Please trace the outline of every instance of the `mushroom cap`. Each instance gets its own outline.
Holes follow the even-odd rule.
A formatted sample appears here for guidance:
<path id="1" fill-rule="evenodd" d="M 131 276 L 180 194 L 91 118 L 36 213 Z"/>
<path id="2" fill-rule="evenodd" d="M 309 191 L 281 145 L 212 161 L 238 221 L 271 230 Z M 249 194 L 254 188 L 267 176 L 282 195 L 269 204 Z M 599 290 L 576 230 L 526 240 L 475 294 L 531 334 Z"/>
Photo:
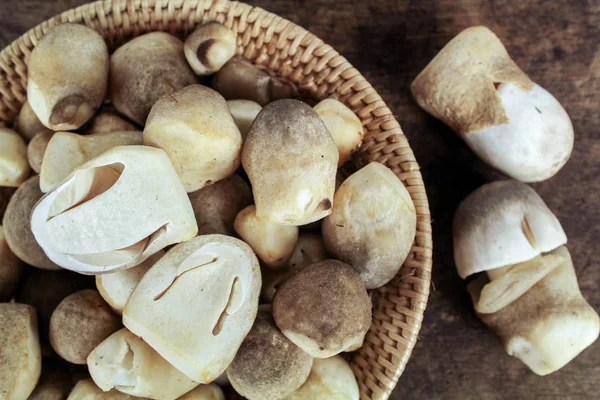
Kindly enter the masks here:
<path id="1" fill-rule="evenodd" d="M 234 389 L 240 394 L 250 400 L 279 400 L 285 398 L 301 386 L 306 380 L 310 372 L 312 364 L 312 357 L 296 346 L 281 333 L 275 324 L 270 309 L 260 309 L 252 328 L 244 340 L 235 357 L 227 370 L 227 374 Z"/>
<path id="2" fill-rule="evenodd" d="M 338 260 L 326 260 L 306 266 L 287 280 L 278 288 L 273 301 L 273 316 L 278 327 L 287 338 L 313 357 L 322 358 L 330 357 L 343 351 L 356 342 L 357 339 L 365 334 L 371 325 L 371 302 L 363 282 L 351 267 Z"/>
<path id="3" fill-rule="evenodd" d="M 488 127 L 478 131 L 462 134 L 463 139 L 483 161 L 513 178 L 525 182 L 535 182 L 545 180 L 556 174 L 565 164 L 570 156 L 574 141 L 574 132 L 570 118 L 559 102 L 548 92 L 535 83 L 530 91 L 509 83 L 502 83 L 497 90 L 508 119 L 507 123 Z"/>
<path id="4" fill-rule="evenodd" d="M 235 55 L 237 35 L 234 31 L 225 26 L 215 22 L 212 22 L 198 27 L 192 34 L 188 36 L 184 44 L 184 50 L 186 58 L 194 72 L 198 75 L 208 75 L 216 72 Z"/>
<path id="5" fill-rule="evenodd" d="M 462 201 L 455 212 L 453 226 L 454 258 L 458 273 L 463 279 L 475 273 L 489 270 L 526 261 L 565 244 L 568 239 L 558 220 L 535 191 L 527 185 L 517 181 L 508 180 L 489 183 L 479 188 Z"/>
<path id="6" fill-rule="evenodd" d="M 175 400 L 200 384 L 191 380 L 164 359 L 151 347 L 146 342 L 124 328 L 109 336 L 92 351 L 87 358 L 87 362 L 90 373 L 96 384 L 104 391 L 108 391 L 114 388 L 121 392 L 136 396 L 155 399 Z"/>
<path id="7" fill-rule="evenodd" d="M 276 223 L 288 225 L 303 225 L 323 218 L 331 213 L 339 153 L 334 141 L 316 112 L 308 104 L 295 100 L 287 99 L 273 102 L 264 107 L 255 120 L 245 141 L 242 153 L 242 162 L 252 184 L 257 216 L 266 218 Z"/>
<path id="8" fill-rule="evenodd" d="M 68 400 L 96 400 L 96 396 L 102 393 L 102 389 L 98 388 L 92 379 L 80 379 L 77 383 L 72 390 L 67 399 Z"/>
<path id="9" fill-rule="evenodd" d="M 0 302 L 8 302 L 12 297 L 21 277 L 24 266 L 20 259 L 17 258 L 10 249 L 6 241 L 4 229 L 0 224 Z"/>
<path id="10" fill-rule="evenodd" d="M 201 383 L 210 383 L 224 372 L 233 359 L 244 338 L 251 329 L 258 307 L 258 300 L 261 283 L 260 269 L 256 257 L 249 246 L 240 240 L 222 235 L 206 235 L 196 237 L 174 247 L 145 274 L 129 299 L 123 313 L 123 322 L 130 331 L 141 337 L 163 357 L 192 380 Z"/>
<path id="11" fill-rule="evenodd" d="M 26 400 L 35 388 L 41 373 L 41 357 L 38 334 L 36 312 L 34 308 L 28 305 L 13 303 L 0 303 L 0 361 L 0 391 L 5 399 L 18 400 Z"/>
<path id="12" fill-rule="evenodd" d="M 253 122 L 262 109 L 261 105 L 251 100 L 238 99 L 234 100 L 227 100 L 227 104 L 230 112 L 236 124 L 239 129 L 243 139 L 245 140 Z"/>
<path id="13" fill-rule="evenodd" d="M 14 129 L 23 136 L 23 138 L 29 141 L 33 139 L 37 134 L 43 131 L 50 132 L 52 131 L 43 125 L 35 114 L 28 101 L 26 101 L 22 106 L 20 111 L 15 120 Z"/>
<path id="14" fill-rule="evenodd" d="M 218 385 L 214 384 L 201 384 L 194 389 L 179 398 L 178 400 L 225 400 L 225 396 L 222 389 Z"/>
<path id="15" fill-rule="evenodd" d="M 120 328 L 120 321 L 96 290 L 85 289 L 70 295 L 61 301 L 52 314 L 50 321 L 50 342 L 56 353 L 66 360 L 74 364 L 85 365 L 88 356 L 95 347 L 114 332 Z"/>
<path id="16" fill-rule="evenodd" d="M 111 112 L 103 111 L 95 116 L 92 120 L 90 125 L 87 130 L 86 134 L 91 134 L 115 132 L 135 131 L 139 130 L 136 126 L 117 115 Z"/>
<path id="17" fill-rule="evenodd" d="M 30 171 L 30 167 L 27 158 L 27 145 L 23 138 L 15 131 L 7 128 L 0 127 L 0 186 L 18 187 L 29 177 Z"/>
<path id="18" fill-rule="evenodd" d="M 27 158 L 32 170 L 36 172 L 36 173 L 40 173 L 42 165 L 44 155 L 48 145 L 48 144 L 56 132 L 49 130 L 42 130 L 32 138 L 27 147 Z"/>
<path id="19" fill-rule="evenodd" d="M 412 247 L 416 232 L 416 211 L 409 193 L 397 176 L 383 164 L 372 162 L 346 179 L 336 192 L 334 200 L 333 211 L 323 222 L 322 228 L 323 238 L 327 249 L 331 255 L 351 265 L 361 277 L 368 289 L 378 288 L 389 282 L 397 273 L 406 259 Z"/>

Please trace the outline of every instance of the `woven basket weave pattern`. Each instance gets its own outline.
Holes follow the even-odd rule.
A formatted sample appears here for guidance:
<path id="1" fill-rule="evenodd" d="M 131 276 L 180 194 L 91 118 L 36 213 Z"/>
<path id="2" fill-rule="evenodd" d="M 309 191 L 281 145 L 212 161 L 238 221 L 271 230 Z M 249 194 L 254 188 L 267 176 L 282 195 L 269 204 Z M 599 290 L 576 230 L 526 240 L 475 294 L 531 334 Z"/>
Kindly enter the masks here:
<path id="1" fill-rule="evenodd" d="M 358 115 L 366 129 L 365 141 L 354 161 L 358 166 L 370 161 L 378 161 L 390 167 L 403 182 L 411 195 L 417 210 L 417 234 L 410 255 L 395 279 L 377 292 L 373 323 L 363 346 L 353 357 L 351 364 L 359 382 L 362 399 L 388 399 L 410 356 L 419 332 L 429 292 L 432 257 L 431 219 L 424 184 L 411 148 L 398 123 L 379 95 L 356 69 L 330 46 L 302 28 L 276 15 L 246 4 L 228 1 L 186 0 L 108 0 L 95 2 L 73 9 L 42 23 L 18 39 L 0 53 L 0 124 L 10 125 L 26 98 L 27 68 L 28 58 L 34 46 L 52 26 L 67 22 L 84 24 L 100 32 L 112 49 L 134 37 L 150 31 L 161 30 L 183 37 L 198 25 L 210 21 L 217 21 L 231 28 L 238 33 L 238 54 L 276 76 L 294 83 L 303 91 L 318 99 L 330 97 L 337 98 L 348 106 Z"/>

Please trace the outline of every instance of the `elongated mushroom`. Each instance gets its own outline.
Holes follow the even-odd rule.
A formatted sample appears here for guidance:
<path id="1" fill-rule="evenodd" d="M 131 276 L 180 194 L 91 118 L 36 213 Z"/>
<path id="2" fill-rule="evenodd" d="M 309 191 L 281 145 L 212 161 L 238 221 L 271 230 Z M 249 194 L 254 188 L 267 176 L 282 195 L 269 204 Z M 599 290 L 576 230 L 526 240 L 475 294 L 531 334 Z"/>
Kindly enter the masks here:
<path id="1" fill-rule="evenodd" d="M 54 131 L 46 130 L 40 132 L 34 136 L 29 143 L 27 147 L 27 156 L 29 164 L 32 170 L 39 174 L 41 170 L 44 155 L 47 148 L 48 144 L 54 135 Z"/>
<path id="2" fill-rule="evenodd" d="M 557 173 L 567 161 L 573 148 L 574 135 L 571 121 L 565 110 L 553 96 L 530 79 L 513 61 L 496 35 L 487 28 L 480 26 L 466 29 L 448 43 L 412 83 L 411 90 L 416 100 L 422 108 L 451 127 L 483 161 L 513 178 L 526 182 L 533 182 L 547 179 Z"/>
<path id="3" fill-rule="evenodd" d="M 256 207 L 256 215 L 276 223 L 288 225 L 303 225 L 323 218 L 331 213 L 337 167 L 339 155 L 336 145 L 324 124 L 313 109 L 299 100 L 277 100 L 264 108 L 257 116 L 245 141 L 242 156 L 243 166 L 251 181 Z"/>
<path id="4" fill-rule="evenodd" d="M 253 122 L 262 109 L 262 107 L 256 102 L 249 100 L 239 100 L 228 100 L 227 103 L 230 112 L 241 134 L 243 139 L 245 139 Z"/>
<path id="5" fill-rule="evenodd" d="M 6 302 L 10 300 L 19 282 L 24 266 L 20 259 L 17 258 L 10 249 L 7 243 L 3 227 L 0 224 L 0 302 Z"/>
<path id="6" fill-rule="evenodd" d="M 0 127 L 0 186 L 18 187 L 22 183 L 29 177 L 30 171 L 30 167 L 27 158 L 27 145 L 21 136 L 16 132 L 10 129 Z"/>
<path id="7" fill-rule="evenodd" d="M 76 130 L 89 120 L 102 103 L 106 94 L 109 68 L 109 57 L 106 43 L 99 33 L 83 25 L 75 24 L 65 24 L 53 27 L 37 44 L 31 53 L 28 66 L 29 76 L 27 90 L 28 102 L 42 124 L 53 130 Z"/>
<path id="8" fill-rule="evenodd" d="M 53 131 L 43 125 L 35 114 L 29 103 L 30 102 L 25 102 L 22 107 L 18 115 L 16 116 L 15 121 L 14 129 L 19 133 L 28 141 L 32 140 L 36 135 L 42 132 L 51 132 Z"/>
<path id="9" fill-rule="evenodd" d="M 197 226 L 189 199 L 166 153 L 162 150 L 144 146 L 118 146 L 78 167 L 57 187 L 50 192 L 37 204 L 31 215 L 31 227 L 36 239 L 49 258 L 64 268 L 87 274 L 105 273 L 138 265 L 152 255 L 169 245 L 190 239 L 197 233 Z"/>
<path id="10" fill-rule="evenodd" d="M 141 337 L 163 357 L 192 380 L 201 383 L 210 383 L 225 371 L 251 328 L 257 312 L 261 279 L 258 261 L 250 247 L 240 240 L 222 235 L 206 235 L 196 237 L 173 248 L 145 274 L 129 299 L 123 313 L 123 322 L 130 331 Z"/>
<path id="11" fill-rule="evenodd" d="M 184 50 L 186 58 L 194 72 L 198 75 L 209 75 L 216 72 L 235 55 L 236 49 L 236 42 L 237 36 L 235 32 L 225 26 L 215 22 L 212 22 L 205 25 L 198 27 L 186 40 L 184 44 Z"/>
<path id="12" fill-rule="evenodd" d="M 100 113 L 93 118 L 89 127 L 86 134 L 108 133 L 113 132 L 136 131 L 139 129 L 134 125 L 117 115 L 107 111 L 105 111 Z"/>

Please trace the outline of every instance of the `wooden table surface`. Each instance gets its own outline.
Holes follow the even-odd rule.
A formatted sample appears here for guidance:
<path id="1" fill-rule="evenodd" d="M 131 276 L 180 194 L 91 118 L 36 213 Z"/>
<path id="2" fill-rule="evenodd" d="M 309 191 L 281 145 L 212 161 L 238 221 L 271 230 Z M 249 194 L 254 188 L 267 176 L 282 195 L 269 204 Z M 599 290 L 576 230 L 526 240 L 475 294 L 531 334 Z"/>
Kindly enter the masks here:
<path id="1" fill-rule="evenodd" d="M 314 33 L 333 46 L 366 76 L 397 116 L 414 150 L 426 183 L 433 217 L 434 249 L 433 287 L 418 345 L 391 399 L 600 399 L 600 341 L 595 344 L 562 370 L 550 376 L 540 377 L 533 374 L 517 360 L 506 355 L 495 338 L 475 316 L 462 282 L 455 273 L 452 256 L 451 219 L 458 202 L 483 183 L 499 176 L 477 160 L 467 147 L 443 124 L 426 115 L 411 98 L 408 85 L 445 43 L 464 28 L 479 24 L 487 25 L 499 36 L 516 62 L 535 81 L 555 95 L 568 111 L 575 127 L 575 147 L 569 163 L 553 179 L 533 185 L 561 221 L 566 232 L 583 294 L 597 311 L 600 307 L 600 0 L 433 0 L 389 1 L 317 0 L 274 1 L 260 0 L 250 2 L 293 21 Z M 4 46 L 38 23 L 86 0 L 2 0 L 0 6 L 0 48 Z"/>

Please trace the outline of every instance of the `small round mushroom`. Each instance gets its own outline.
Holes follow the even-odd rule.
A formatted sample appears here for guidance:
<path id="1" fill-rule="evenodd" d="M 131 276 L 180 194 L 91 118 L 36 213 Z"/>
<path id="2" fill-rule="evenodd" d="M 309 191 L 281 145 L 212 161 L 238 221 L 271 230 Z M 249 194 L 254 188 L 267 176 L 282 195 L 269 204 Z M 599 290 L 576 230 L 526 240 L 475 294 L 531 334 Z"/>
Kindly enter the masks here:
<path id="1" fill-rule="evenodd" d="M 32 140 L 35 136 L 41 132 L 48 132 L 52 131 L 42 124 L 38 118 L 35 114 L 28 101 L 26 101 L 23 105 L 19 113 L 15 119 L 14 127 L 16 131 L 22 135 L 24 139 L 28 141 Z"/>
<path id="2" fill-rule="evenodd" d="M 171 159 L 187 192 L 192 192 L 225 178 L 234 173 L 240 165 L 240 155 L 243 141 L 240 132 L 228 110 L 226 102 L 220 94 L 210 88 L 200 85 L 191 85 L 175 93 L 160 98 L 152 108 L 143 133 L 144 145 L 163 149 Z"/>
<path id="3" fill-rule="evenodd" d="M 215 22 L 212 22 L 199 27 L 186 39 L 184 46 L 185 56 L 191 67 L 197 75 L 209 75 L 216 72 L 235 55 L 236 49 L 236 42 L 237 36 L 235 32 L 225 26 Z"/>
<path id="4" fill-rule="evenodd" d="M 139 125 L 144 125 L 147 117 L 152 107 L 159 98 L 173 93 L 185 87 L 196 83 L 196 76 L 188 64 L 183 51 L 183 42 L 177 38 L 165 32 L 151 32 L 136 38 L 119 47 L 112 55 L 110 61 L 110 87 L 113 104 L 118 111 Z"/>
<path id="5" fill-rule="evenodd" d="M 109 66 L 109 57 L 107 45 L 99 33 L 83 25 L 75 24 L 64 24 L 53 27 L 37 44 L 29 56 L 27 95 L 29 104 L 42 124 L 55 131 L 77 129 L 90 119 L 103 102 L 107 89 Z"/>
<path id="6" fill-rule="evenodd" d="M 7 128 L 0 127 L 0 164 L 3 168 L 0 168 L 0 186 L 18 187 L 21 184 L 29 177 L 30 171 L 30 167 L 27 158 L 27 144 L 17 132 Z"/>
<path id="7" fill-rule="evenodd" d="M 291 394 L 303 384 L 309 375 L 312 364 L 312 357 L 299 348 L 282 334 L 274 323 L 270 307 L 265 308 L 261 306 L 253 326 L 227 370 L 227 374 L 234 389 L 240 394 L 250 400 L 280 400 Z"/>
<path id="8" fill-rule="evenodd" d="M 323 221 L 322 229 L 325 245 L 331 255 L 351 265 L 360 275 L 368 289 L 378 288 L 388 283 L 397 273 L 408 256 L 416 235 L 416 211 L 410 195 L 404 185 L 392 171 L 380 163 L 373 162 L 347 178 L 336 192 L 332 214 Z"/>
<path id="9" fill-rule="evenodd" d="M 235 236 L 234 225 L 234 221 L 239 212 L 252 203 L 252 194 L 249 185 L 238 175 L 235 174 L 199 190 L 188 194 L 189 196 L 198 226 L 198 235 L 213 234 L 222 234 L 231 236 Z"/>
<path id="10" fill-rule="evenodd" d="M 20 259 L 17 258 L 10 249 L 6 241 L 4 229 L 0 224 L 0 302 L 8 302 L 12 297 L 21 277 L 24 266 Z"/>
<path id="11" fill-rule="evenodd" d="M 40 378 L 36 387 L 27 400 L 65 400 L 73 387 L 68 364 L 60 361 L 60 360 L 49 357 L 43 357 L 42 362 L 42 370 Z"/>
<path id="12" fill-rule="evenodd" d="M 225 400 L 225 396 L 222 389 L 218 385 L 214 384 L 207 384 L 205 385 L 200 385 L 195 388 L 184 395 L 178 398 L 178 400 Z"/>
<path id="13" fill-rule="evenodd" d="M 138 129 L 137 127 L 119 116 L 113 113 L 105 111 L 97 115 L 93 118 L 89 127 L 87 130 L 87 134 L 107 133 L 114 132 L 137 131 Z"/>
<path id="14" fill-rule="evenodd" d="M 361 121 L 352 110 L 336 99 L 326 99 L 315 105 L 314 109 L 321 118 L 331 135 L 337 146 L 340 156 L 339 155 L 338 168 L 346 163 L 350 158 L 360 147 L 364 138 L 364 132 Z"/>
<path id="15" fill-rule="evenodd" d="M 87 358 L 87 363 L 90 374 L 99 388 L 106 392 L 112 389 L 135 396 L 153 399 L 176 399 L 199 385 L 187 377 L 163 358 L 143 340 L 124 328 L 109 336 L 96 347 Z"/>
<path id="16" fill-rule="evenodd" d="M 317 399 L 340 400 L 359 400 L 359 389 L 358 384 L 352 370 L 346 361 L 340 356 L 323 359 L 314 359 L 313 365 L 309 376 L 306 382 L 297 390 L 291 395 L 285 398 L 285 400 L 310 400 Z"/>
<path id="17" fill-rule="evenodd" d="M 287 280 L 278 288 L 273 301 L 273 316 L 278 327 L 287 338 L 299 347 L 314 357 L 325 358 L 338 354 L 352 345 L 367 332 L 371 323 L 371 302 L 363 282 L 351 267 L 337 260 L 325 260 L 320 262 L 306 266 Z"/>
<path id="18" fill-rule="evenodd" d="M 265 218 L 275 223 L 289 225 L 304 225 L 323 218 L 331 213 L 339 153 L 334 142 L 322 121 L 313 109 L 303 102 L 288 99 L 276 101 L 266 106 L 257 116 L 246 139 L 242 153 L 242 162 L 251 182 L 256 206 L 256 215 L 261 218 Z"/>
<path id="19" fill-rule="evenodd" d="M 253 122 L 262 109 L 261 105 L 251 100 L 239 100 L 228 100 L 227 103 L 231 114 L 244 140 L 248 133 Z"/>
<path id="20" fill-rule="evenodd" d="M 76 384 L 72 390 L 66 400 L 96 400 L 102 392 L 102 390 L 96 386 L 92 379 L 80 379 Z"/>
<path id="21" fill-rule="evenodd" d="M 13 400 L 26 400 L 33 391 L 41 374 L 41 356 L 38 335 L 36 312 L 34 308 L 28 305 L 13 303 L 0 303 L 0 392 L 3 398 Z"/>
<path id="22" fill-rule="evenodd" d="M 19 187 L 12 197 L 7 207 L 3 220 L 3 224 L 6 240 L 12 252 L 20 259 L 28 264 L 38 268 L 54 270 L 61 268 L 50 260 L 37 242 L 32 232 L 29 220 L 31 214 L 37 202 L 42 198 L 43 194 L 40 190 L 39 185 L 40 180 L 39 176 L 34 176 L 29 179 Z"/>
<path id="23" fill-rule="evenodd" d="M 212 83 L 213 88 L 219 92 L 224 98 L 229 100 L 238 99 L 244 99 L 251 100 L 263 106 L 276 100 L 294 97 L 296 93 L 296 89 L 291 85 L 278 80 L 272 77 L 249 62 L 239 58 L 233 58 L 217 72 L 213 78 Z"/>
<path id="24" fill-rule="evenodd" d="M 120 328 L 120 319 L 113 313 L 97 291 L 86 289 L 70 295 L 61 301 L 52 314 L 50 321 L 50 342 L 55 352 L 65 360 L 74 364 L 85 365 L 89 354 L 105 339 Z"/>
<path id="25" fill-rule="evenodd" d="M 32 170 L 39 174 L 41 170 L 43 158 L 48 144 L 54 135 L 54 131 L 46 130 L 40 132 L 34 136 L 29 143 L 27 147 L 27 156 L 29 164 Z"/>
<path id="26" fill-rule="evenodd" d="M 240 211 L 234 222 L 234 229 L 245 242 L 249 244 L 257 255 L 263 262 L 267 266 L 271 268 L 278 268 L 284 265 L 292 255 L 298 239 L 299 231 L 297 226 L 288 226 L 282 225 L 272 222 L 265 218 L 261 218 L 256 215 L 256 208 L 253 204 Z"/>

